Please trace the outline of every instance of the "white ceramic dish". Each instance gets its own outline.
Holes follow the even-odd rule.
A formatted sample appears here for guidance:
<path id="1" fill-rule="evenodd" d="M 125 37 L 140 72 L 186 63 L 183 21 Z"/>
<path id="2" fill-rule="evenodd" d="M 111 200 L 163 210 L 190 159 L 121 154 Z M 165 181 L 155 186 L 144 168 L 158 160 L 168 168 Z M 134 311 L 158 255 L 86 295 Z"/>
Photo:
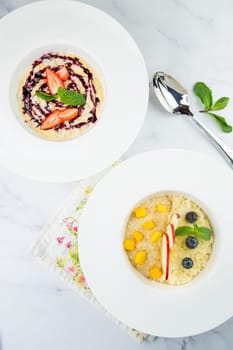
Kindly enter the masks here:
<path id="1" fill-rule="evenodd" d="M 180 150 L 161 150 L 141 154 L 124 162 L 105 176 L 97 186 L 85 208 L 80 223 L 79 248 L 81 265 L 90 288 L 103 306 L 116 317 L 128 325 L 143 332 L 160 336 L 171 337 L 177 337 L 194 335 L 211 329 L 222 323 L 233 315 L 233 281 L 231 271 L 233 264 L 233 237 L 231 233 L 232 221 L 231 213 L 233 206 L 233 182 L 232 171 L 227 167 L 198 153 Z M 189 285 L 178 287 L 160 284 L 141 277 L 131 266 L 123 249 L 124 227 L 130 212 L 139 201 L 149 195 L 163 191 L 172 191 L 181 192 L 190 196 L 202 205 L 209 216 L 214 228 L 215 238 L 213 253 L 206 267 Z"/>
<path id="2" fill-rule="evenodd" d="M 0 20 L 0 45 L 2 49 L 0 59 L 0 92 L 1 98 L 0 105 L 1 109 L 0 118 L 1 129 L 0 146 L 0 163 L 12 170 L 22 175 L 43 181 L 63 182 L 76 180 L 90 175 L 108 166 L 122 155 L 134 140 L 144 121 L 148 100 L 148 77 L 144 61 L 134 41 L 122 26 L 107 14 L 95 8 L 79 2 L 61 1 L 44 1 L 31 4 L 14 11 Z M 85 58 L 100 73 L 105 91 L 105 99 L 103 113 L 99 121 L 85 135 L 63 142 L 52 142 L 37 137 L 26 129 L 19 118 L 16 101 L 16 93 L 20 78 L 27 70 L 35 58 L 48 51 L 72 52 Z"/>

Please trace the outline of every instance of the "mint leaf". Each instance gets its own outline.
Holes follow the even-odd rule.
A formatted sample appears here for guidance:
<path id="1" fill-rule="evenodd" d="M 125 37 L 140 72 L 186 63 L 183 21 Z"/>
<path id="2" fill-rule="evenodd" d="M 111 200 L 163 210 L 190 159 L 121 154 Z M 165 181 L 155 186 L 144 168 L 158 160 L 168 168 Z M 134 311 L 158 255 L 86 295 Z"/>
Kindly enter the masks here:
<path id="1" fill-rule="evenodd" d="M 52 101 L 56 99 L 57 99 L 57 94 L 53 95 L 43 92 L 39 91 L 37 93 L 36 91 L 36 96 L 37 96 L 42 99 L 46 101 Z"/>
<path id="2" fill-rule="evenodd" d="M 197 224 L 194 224 L 193 226 L 194 234 L 198 234 L 199 230 L 199 228 Z"/>
<path id="3" fill-rule="evenodd" d="M 212 108 L 212 110 L 219 110 L 224 109 L 227 105 L 229 101 L 229 97 L 223 97 L 219 99 L 218 99 L 214 104 Z"/>
<path id="4" fill-rule="evenodd" d="M 228 124 L 224 117 L 217 115 L 213 113 L 208 112 L 208 115 L 212 117 L 217 123 L 219 125 L 223 132 L 227 133 L 231 133 L 232 131 L 232 126 Z"/>
<path id="5" fill-rule="evenodd" d="M 190 226 L 180 226 L 182 227 L 178 227 L 175 232 L 176 236 L 180 236 L 189 235 L 193 234 L 194 232 L 193 228 Z"/>
<path id="6" fill-rule="evenodd" d="M 48 101 L 52 101 L 58 99 L 58 98 L 65 104 L 72 106 L 81 106 L 85 104 L 86 100 L 84 95 L 75 91 L 71 90 L 68 90 L 62 87 L 59 87 L 57 93 L 58 94 L 53 95 L 43 92 L 38 91 L 36 94 L 38 97 L 48 102 Z"/>
<path id="7" fill-rule="evenodd" d="M 61 87 L 59 87 L 57 94 L 60 100 L 65 104 L 72 106 L 81 106 L 85 104 L 86 100 L 84 95 L 75 91 L 71 90 L 67 90 Z"/>
<path id="8" fill-rule="evenodd" d="M 211 109 L 213 101 L 212 100 L 212 91 L 202 82 L 197 82 L 194 86 L 194 92 L 200 99 L 206 110 L 207 110 Z"/>
<path id="9" fill-rule="evenodd" d="M 196 224 L 194 224 L 193 227 L 189 226 L 182 226 L 177 228 L 175 232 L 176 236 L 184 236 L 195 235 L 197 238 L 205 240 L 210 240 L 211 235 L 211 231 L 209 228 L 205 227 L 200 227 Z"/>
<path id="10" fill-rule="evenodd" d="M 206 240 L 210 240 L 211 236 L 211 230 L 209 228 L 205 227 L 198 227 L 198 232 L 197 237 L 199 237 L 201 239 Z"/>

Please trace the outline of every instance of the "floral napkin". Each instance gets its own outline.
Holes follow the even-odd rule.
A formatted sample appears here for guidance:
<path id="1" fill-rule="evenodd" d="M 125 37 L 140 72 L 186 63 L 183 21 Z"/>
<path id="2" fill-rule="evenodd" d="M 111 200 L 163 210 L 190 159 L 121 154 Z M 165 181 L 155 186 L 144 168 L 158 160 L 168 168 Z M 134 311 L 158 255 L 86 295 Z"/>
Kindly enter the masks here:
<path id="1" fill-rule="evenodd" d="M 98 182 L 110 169 L 107 170 L 80 182 L 60 211 L 49 223 L 43 230 L 32 246 L 31 251 L 32 255 L 48 265 L 49 267 L 75 291 L 79 293 L 95 305 L 132 337 L 139 342 L 144 340 L 153 339 L 154 337 L 143 333 L 131 328 L 112 316 L 97 300 L 93 294 L 86 281 L 80 266 L 78 247 L 78 243 L 79 221 L 83 210 L 95 186 Z M 117 166 L 118 162 L 114 162 L 111 167 Z"/>

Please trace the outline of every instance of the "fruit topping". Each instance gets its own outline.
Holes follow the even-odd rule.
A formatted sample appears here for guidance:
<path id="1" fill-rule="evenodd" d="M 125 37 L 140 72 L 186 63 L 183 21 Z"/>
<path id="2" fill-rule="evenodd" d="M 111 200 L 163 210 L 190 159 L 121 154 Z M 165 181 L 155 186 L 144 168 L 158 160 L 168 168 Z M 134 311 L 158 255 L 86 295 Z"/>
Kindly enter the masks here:
<path id="1" fill-rule="evenodd" d="M 169 247 L 171 248 L 175 242 L 175 229 L 173 224 L 169 224 L 166 229 L 166 232 L 168 236 L 169 240 Z"/>
<path id="2" fill-rule="evenodd" d="M 67 121 L 69 121 L 75 119 L 78 115 L 78 109 L 76 108 L 67 108 L 65 109 L 60 111 L 59 115 L 59 119 L 60 118 L 62 122 Z"/>
<path id="3" fill-rule="evenodd" d="M 134 231 L 133 234 L 133 238 L 134 238 L 136 242 L 140 242 L 144 239 L 144 235 L 140 232 L 138 231 Z"/>
<path id="4" fill-rule="evenodd" d="M 52 95 L 56 94 L 58 90 L 59 87 L 63 87 L 64 85 L 63 81 L 52 69 L 48 68 L 46 68 L 46 82 L 49 90 Z"/>
<path id="5" fill-rule="evenodd" d="M 75 108 L 65 108 L 67 109 L 59 110 L 61 109 L 56 109 L 48 115 L 42 123 L 40 127 L 41 130 L 46 130 L 51 129 L 65 121 L 67 121 L 75 119 L 78 115 L 78 110 Z"/>
<path id="6" fill-rule="evenodd" d="M 134 210 L 135 215 L 137 218 L 141 218 L 146 216 L 146 209 L 142 206 L 137 208 Z"/>
<path id="7" fill-rule="evenodd" d="M 155 266 L 154 266 L 150 268 L 149 271 L 149 277 L 152 279 L 157 279 L 161 277 L 162 276 L 162 272 L 161 269 Z"/>
<path id="8" fill-rule="evenodd" d="M 154 243 L 159 240 L 159 239 L 162 235 L 163 234 L 159 231 L 155 231 L 151 233 L 150 239 L 151 243 Z"/>
<path id="9" fill-rule="evenodd" d="M 187 257 L 182 260 L 182 264 L 185 269 L 189 269 L 193 267 L 193 260 L 189 257 Z"/>
<path id="10" fill-rule="evenodd" d="M 167 207 L 165 205 L 161 204 L 157 204 L 156 206 L 156 210 L 161 213 L 166 213 L 167 211 Z"/>
<path id="11" fill-rule="evenodd" d="M 190 249 L 195 249 L 198 245 L 198 239 L 194 236 L 188 236 L 185 241 L 186 246 Z"/>
<path id="12" fill-rule="evenodd" d="M 146 251 L 142 250 L 144 251 L 138 251 L 135 256 L 134 260 L 135 264 L 141 265 L 144 264 L 144 263 L 146 259 L 147 254 Z"/>
<path id="13" fill-rule="evenodd" d="M 135 243 L 134 240 L 130 239 L 125 239 L 124 244 L 124 249 L 128 251 L 133 251 L 135 247 Z"/>
<path id="14" fill-rule="evenodd" d="M 153 220 L 149 220 L 145 222 L 142 224 L 142 225 L 144 229 L 149 230 L 153 229 L 155 226 L 155 224 Z"/>
<path id="15" fill-rule="evenodd" d="M 60 110 L 56 109 L 47 116 L 42 123 L 40 127 L 41 130 L 47 130 L 53 128 L 61 123 L 61 119 L 59 118 Z"/>
<path id="16" fill-rule="evenodd" d="M 196 222 L 198 218 L 197 214 L 193 211 L 189 212 L 185 215 L 186 222 L 187 220 L 189 223 L 193 223 Z"/>
<path id="17" fill-rule="evenodd" d="M 60 67 L 58 71 L 56 73 L 60 79 L 62 79 L 64 81 L 68 79 L 69 77 L 69 73 L 66 67 L 65 66 L 61 66 L 63 67 Z"/>
<path id="18" fill-rule="evenodd" d="M 175 231 L 179 221 L 180 215 L 178 214 L 174 214 L 171 219 L 170 225 L 169 223 L 166 230 L 166 234 L 167 233 L 169 240 L 169 247 L 171 248 L 175 242 Z"/>
<path id="19" fill-rule="evenodd" d="M 163 275 L 164 280 L 168 280 L 169 276 L 169 270 L 170 258 L 170 254 L 169 239 L 167 234 L 165 232 L 162 237 L 161 254 L 161 261 L 162 265 Z"/>
<path id="20" fill-rule="evenodd" d="M 177 213 L 176 213 L 172 216 L 171 221 L 172 225 L 173 224 L 175 228 L 177 227 L 180 217 L 181 216 Z"/>

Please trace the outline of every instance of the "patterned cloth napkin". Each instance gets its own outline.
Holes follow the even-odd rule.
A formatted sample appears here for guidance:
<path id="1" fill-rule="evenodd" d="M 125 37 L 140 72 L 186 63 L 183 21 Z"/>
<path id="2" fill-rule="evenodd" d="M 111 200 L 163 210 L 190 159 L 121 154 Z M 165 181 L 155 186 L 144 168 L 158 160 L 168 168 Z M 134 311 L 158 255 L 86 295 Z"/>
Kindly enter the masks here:
<path id="1" fill-rule="evenodd" d="M 80 266 L 78 248 L 78 230 L 80 217 L 91 193 L 98 182 L 110 169 L 107 170 L 80 182 L 60 211 L 58 213 L 43 230 L 32 246 L 31 251 L 32 255 L 48 265 L 51 269 L 75 291 L 85 297 L 102 311 L 132 337 L 139 342 L 146 340 L 154 339 L 154 337 L 143 333 L 131 328 L 112 316 L 97 300 L 90 289 L 86 281 Z M 114 162 L 111 167 L 117 166 L 118 162 Z"/>

